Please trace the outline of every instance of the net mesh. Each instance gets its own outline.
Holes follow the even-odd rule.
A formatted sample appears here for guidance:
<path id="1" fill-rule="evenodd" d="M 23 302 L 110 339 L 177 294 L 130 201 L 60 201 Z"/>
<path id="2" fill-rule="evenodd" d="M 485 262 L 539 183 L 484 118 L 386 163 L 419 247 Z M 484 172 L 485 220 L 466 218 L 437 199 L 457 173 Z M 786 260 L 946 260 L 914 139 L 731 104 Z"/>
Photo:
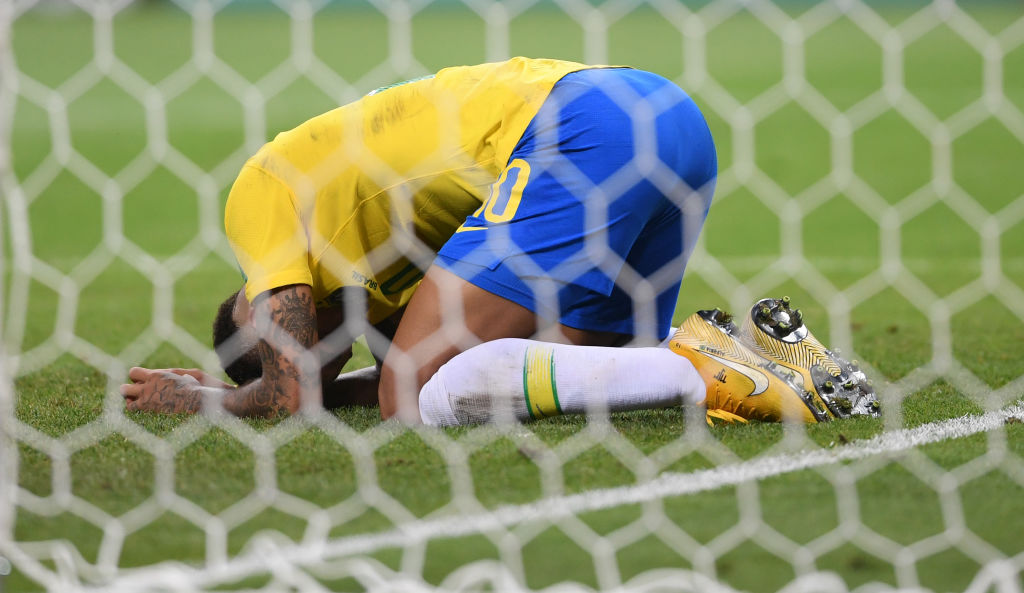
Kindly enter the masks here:
<path id="1" fill-rule="evenodd" d="M 1024 15 L 1015 3 L 738 1 L 372 2 L 43 2 L 0 2 L 0 158 L 3 336 L 0 381 L 0 590 L 204 590 L 216 587 L 267 590 L 617 590 L 650 591 L 920 589 L 1021 590 L 1024 472 L 1019 345 L 1024 333 L 1024 209 Z M 595 415 L 582 423 L 474 427 L 457 431 L 407 430 L 360 415 L 314 411 L 269 424 L 210 413 L 167 422 L 126 415 L 117 389 L 135 363 L 220 365 L 205 336 L 214 301 L 234 283 L 235 260 L 223 234 L 223 199 L 242 162 L 277 132 L 383 85 L 429 73 L 441 66 L 542 53 L 594 63 L 629 63 L 666 74 L 697 99 L 714 133 L 721 162 L 715 205 L 688 265 L 677 316 L 716 305 L 744 312 L 756 299 L 784 290 L 804 300 L 815 334 L 857 358 L 876 380 L 885 413 L 880 423 L 818 431 L 795 425 L 709 433 L 700 414 L 663 411 L 624 420 Z M 349 481 L 342 488 L 321 467 L 302 472 L 306 451 L 329 452 Z M 511 458 L 530 467 L 525 493 L 501 471 Z M 237 496 L 218 491 L 215 482 L 235 483 L 234 465 L 246 467 Z M 429 501 L 402 488 L 433 483 Z M 622 281 L 642 302 L 644 283 Z M 963 442 L 959 456 L 943 445 Z"/>

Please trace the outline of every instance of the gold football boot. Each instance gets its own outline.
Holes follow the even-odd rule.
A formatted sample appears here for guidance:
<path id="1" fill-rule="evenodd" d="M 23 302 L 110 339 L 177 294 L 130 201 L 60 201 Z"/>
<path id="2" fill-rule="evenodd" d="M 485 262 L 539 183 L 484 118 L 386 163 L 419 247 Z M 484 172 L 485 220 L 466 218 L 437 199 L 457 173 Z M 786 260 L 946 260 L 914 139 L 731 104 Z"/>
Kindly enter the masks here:
<path id="1" fill-rule="evenodd" d="M 826 347 L 814 337 L 803 322 L 800 311 L 791 309 L 789 296 L 781 299 L 764 298 L 754 305 L 744 320 L 737 337 L 758 354 L 797 374 L 798 389 L 811 393 L 815 402 L 823 404 L 831 417 L 843 418 L 855 415 L 879 416 L 880 406 L 872 384 L 855 361 L 848 362 Z"/>
<path id="2" fill-rule="evenodd" d="M 739 332 L 730 315 L 718 309 L 698 311 L 684 321 L 669 343 L 669 348 L 692 363 L 706 384 L 706 398 L 703 404 L 707 410 L 707 422 L 713 425 L 714 421 L 745 422 L 750 419 L 776 422 L 786 420 L 812 423 L 830 420 L 832 416 L 820 398 L 802 388 L 802 382 L 798 374 L 760 355 L 738 339 Z"/>

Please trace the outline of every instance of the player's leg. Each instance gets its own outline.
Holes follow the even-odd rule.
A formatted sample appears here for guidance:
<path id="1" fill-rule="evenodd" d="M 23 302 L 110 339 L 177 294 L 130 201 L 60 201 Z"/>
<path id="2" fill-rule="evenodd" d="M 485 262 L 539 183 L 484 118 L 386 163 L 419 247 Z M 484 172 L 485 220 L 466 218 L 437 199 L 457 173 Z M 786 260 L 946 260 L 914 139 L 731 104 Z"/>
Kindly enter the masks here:
<path id="1" fill-rule="evenodd" d="M 584 330 L 559 325 L 542 330 L 548 341 L 503 338 L 532 336 L 538 328 L 538 316 L 520 305 L 479 288 L 440 267 L 432 267 L 409 304 L 382 369 L 380 396 L 382 415 L 413 423 L 420 421 L 442 426 L 505 419 L 525 420 L 561 414 L 585 413 L 589 410 L 620 411 L 671 406 L 704 398 L 704 384 L 689 362 L 665 348 L 613 348 L 624 340 L 622 334 Z M 467 349 L 468 344 L 484 343 Z"/>
<path id="2" fill-rule="evenodd" d="M 695 404 L 705 399 L 706 385 L 690 362 L 667 349 L 658 347 L 624 348 L 570 345 L 510 338 L 485 343 L 461 353 L 439 368 L 419 392 L 419 409 L 423 422 L 430 425 L 447 426 L 492 422 L 526 421 L 566 414 L 604 413 Z"/>
<path id="3" fill-rule="evenodd" d="M 545 341 L 594 346 L 611 346 L 623 343 L 625 336 L 612 332 L 590 331 L 558 325 L 544 324 L 535 313 L 522 305 L 487 291 L 438 266 L 429 269 L 408 305 L 396 332 L 381 370 L 380 395 L 381 414 L 385 418 L 396 416 L 404 422 L 419 423 L 418 393 L 439 368 L 458 354 L 478 344 L 502 338 L 527 338 L 535 335 L 539 329 Z"/>

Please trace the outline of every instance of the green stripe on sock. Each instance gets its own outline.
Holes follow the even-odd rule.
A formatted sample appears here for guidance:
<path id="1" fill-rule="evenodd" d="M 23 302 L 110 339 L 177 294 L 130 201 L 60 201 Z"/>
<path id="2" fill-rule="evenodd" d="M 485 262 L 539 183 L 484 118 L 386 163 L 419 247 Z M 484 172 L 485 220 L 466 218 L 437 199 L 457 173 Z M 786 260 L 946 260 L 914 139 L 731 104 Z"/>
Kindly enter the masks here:
<path id="1" fill-rule="evenodd" d="M 532 409 L 529 394 L 529 382 L 528 375 L 529 363 L 528 365 L 530 349 L 528 347 L 524 354 L 523 369 L 523 385 L 526 408 L 531 419 L 536 419 Z"/>

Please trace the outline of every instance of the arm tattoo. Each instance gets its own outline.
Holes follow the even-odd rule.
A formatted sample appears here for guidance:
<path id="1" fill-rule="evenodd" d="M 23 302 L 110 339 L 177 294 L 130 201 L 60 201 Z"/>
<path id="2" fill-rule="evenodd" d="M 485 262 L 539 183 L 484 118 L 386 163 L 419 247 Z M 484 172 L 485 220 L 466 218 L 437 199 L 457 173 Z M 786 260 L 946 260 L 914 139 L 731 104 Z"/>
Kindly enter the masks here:
<path id="1" fill-rule="evenodd" d="M 316 342 L 316 318 L 315 309 L 310 295 L 293 290 L 287 290 L 279 294 L 281 303 L 274 307 L 272 303 L 271 316 L 276 326 L 273 331 L 283 330 L 293 337 L 300 344 L 308 348 Z"/>
<path id="2" fill-rule="evenodd" d="M 308 287 L 301 288 L 293 286 L 275 293 L 268 298 L 269 314 L 273 323 L 267 340 L 261 340 L 257 347 L 262 361 L 263 373 L 261 378 L 229 395 L 224 401 L 225 409 L 239 415 L 266 417 L 274 417 L 290 410 L 289 401 L 297 408 L 299 395 L 316 388 L 319 377 L 319 370 L 315 368 L 304 371 L 299 367 L 299 361 L 316 343 L 316 313 Z"/>

